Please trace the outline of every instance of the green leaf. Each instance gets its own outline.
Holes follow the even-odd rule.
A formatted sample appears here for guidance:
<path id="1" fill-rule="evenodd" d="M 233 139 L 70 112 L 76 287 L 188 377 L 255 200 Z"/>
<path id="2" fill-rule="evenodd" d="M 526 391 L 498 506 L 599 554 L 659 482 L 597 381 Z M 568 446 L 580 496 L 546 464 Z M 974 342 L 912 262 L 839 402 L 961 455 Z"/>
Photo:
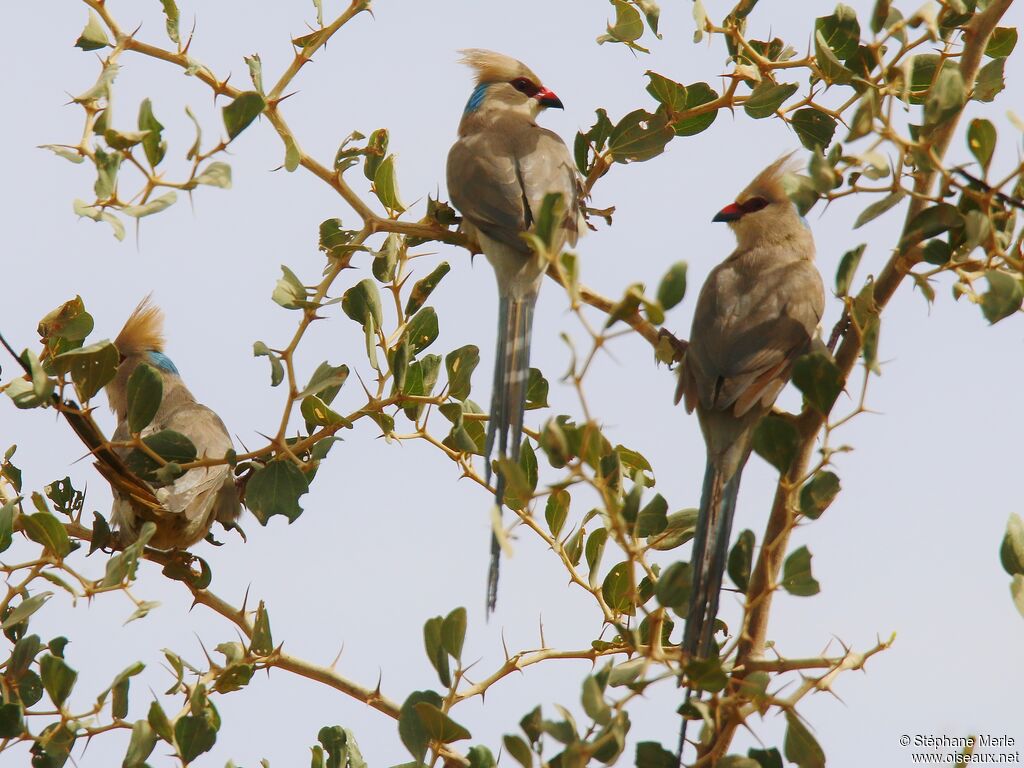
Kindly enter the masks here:
<path id="1" fill-rule="evenodd" d="M 250 650 L 255 654 L 262 656 L 270 655 L 274 648 L 273 641 L 268 612 L 267 612 L 263 601 L 261 600 L 259 604 L 253 626 L 253 632 L 250 645 Z"/>
<path id="2" fill-rule="evenodd" d="M 146 760 L 155 748 L 157 741 L 157 734 L 146 720 L 138 720 L 133 724 L 129 744 L 121 768 L 144 768 Z"/>
<path id="3" fill-rule="evenodd" d="M 118 351 L 110 341 L 103 341 L 98 343 L 65 352 L 52 359 L 49 368 L 56 374 L 70 374 L 80 398 L 87 401 L 115 377 L 120 360 Z"/>
<path id="4" fill-rule="evenodd" d="M 890 194 L 866 207 L 857 218 L 852 228 L 856 229 L 873 220 L 881 215 L 902 201 L 905 195 L 902 189 L 901 190 Z"/>
<path id="5" fill-rule="evenodd" d="M 405 315 L 413 315 L 421 308 L 442 279 L 450 270 L 448 262 L 444 261 L 439 264 L 426 276 L 415 283 L 411 291 L 405 307 Z"/>
<path id="6" fill-rule="evenodd" d="M 62 658 L 47 654 L 39 660 L 40 673 L 44 688 L 57 707 L 62 707 L 70 694 L 77 679 L 77 672 L 68 666 Z"/>
<path id="7" fill-rule="evenodd" d="M 169 743 L 173 743 L 174 735 L 173 728 L 167 716 L 158 701 L 154 700 L 150 705 L 147 716 L 147 721 L 156 733 L 163 739 Z"/>
<path id="8" fill-rule="evenodd" d="M 7 630 L 18 625 L 26 620 L 30 616 L 42 607 L 44 603 L 53 596 L 53 592 L 40 592 L 39 594 L 28 597 L 18 603 L 16 607 L 10 612 L 0 625 L 0 629 Z"/>
<path id="9" fill-rule="evenodd" d="M 600 725 L 607 725 L 612 717 L 611 708 L 605 700 L 603 693 L 602 686 L 594 676 L 588 675 L 584 680 L 582 687 L 581 701 L 585 713 L 596 723 Z"/>
<path id="10" fill-rule="evenodd" d="M 266 107 L 266 102 L 263 96 L 255 91 L 246 91 L 241 93 L 229 104 L 222 109 L 224 123 L 228 134 L 229 140 L 233 140 L 261 114 Z"/>
<path id="11" fill-rule="evenodd" d="M 806 107 L 796 111 L 791 120 L 791 124 L 803 146 L 812 151 L 825 151 L 831 143 L 837 124 L 834 118 L 815 108 Z"/>
<path id="12" fill-rule="evenodd" d="M 841 372 L 829 353 L 823 352 L 812 352 L 802 356 L 794 362 L 792 380 L 794 384 L 803 394 L 807 402 L 822 415 L 828 416 L 838 396 L 844 388 L 844 382 Z"/>
<path id="13" fill-rule="evenodd" d="M 816 473 L 806 485 L 801 489 L 799 499 L 799 507 L 801 514 L 812 519 L 817 519 L 828 507 L 838 494 L 841 488 L 838 476 L 832 472 L 823 470 Z"/>
<path id="14" fill-rule="evenodd" d="M 671 309 L 679 304 L 685 296 L 686 288 L 687 264 L 684 260 L 672 265 L 662 278 L 657 289 L 656 298 L 665 310 Z"/>
<path id="15" fill-rule="evenodd" d="M 729 576 L 741 592 L 745 594 L 748 587 L 753 558 L 753 552 L 756 541 L 755 534 L 750 529 L 745 529 L 740 533 L 736 542 L 729 554 L 727 562 L 727 569 Z"/>
<path id="16" fill-rule="evenodd" d="M 1005 87 L 1004 70 L 1006 58 L 995 58 L 980 69 L 977 75 L 972 96 L 972 100 L 983 102 L 991 102 Z"/>
<path id="17" fill-rule="evenodd" d="M 825 756 L 820 746 L 808 730 L 800 720 L 798 715 L 790 709 L 785 712 L 787 724 L 784 746 L 785 757 L 800 768 L 825 768 L 826 762 Z"/>
<path id="18" fill-rule="evenodd" d="M 784 564 L 781 586 L 789 593 L 796 596 L 811 596 L 820 592 L 820 585 L 813 577 L 811 567 L 812 556 L 807 547 L 801 547 L 788 556 Z"/>
<path id="19" fill-rule="evenodd" d="M 631 616 L 635 614 L 635 607 L 633 598 L 636 591 L 633 585 L 628 562 L 620 562 L 610 569 L 602 583 L 602 595 L 605 601 L 614 612 Z"/>
<path id="20" fill-rule="evenodd" d="M 692 571 L 690 563 L 684 562 L 677 562 L 668 566 L 659 577 L 655 589 L 655 595 L 658 601 L 663 606 L 678 611 L 685 611 L 690 595 L 692 584 Z"/>
<path id="21" fill-rule="evenodd" d="M 627 44 L 640 50 L 645 50 L 637 46 L 630 45 L 643 36 L 644 28 L 640 13 L 631 5 L 624 0 L 611 0 L 616 12 L 616 17 L 614 23 L 608 22 L 607 27 L 607 34 L 597 37 L 598 45 L 607 42 L 618 42 Z"/>
<path id="22" fill-rule="evenodd" d="M 283 381 L 284 375 L 284 368 L 279 356 L 269 349 L 265 343 L 258 341 L 253 344 L 253 353 L 254 357 L 263 356 L 267 356 L 271 365 L 271 386 L 276 387 Z"/>
<path id="23" fill-rule="evenodd" d="M 413 355 L 417 355 L 435 341 L 439 332 L 437 316 L 435 310 L 431 307 L 424 307 L 413 316 L 406 327 L 405 335 L 412 345 Z"/>
<path id="24" fill-rule="evenodd" d="M 99 18 L 91 9 L 88 14 L 88 20 L 86 25 L 75 44 L 74 45 L 84 51 L 88 51 L 97 50 L 111 45 L 105 29 Z"/>
<path id="25" fill-rule="evenodd" d="M 748 98 L 744 103 L 744 110 L 748 116 L 754 119 L 760 119 L 768 117 L 776 113 L 785 101 L 793 95 L 800 87 L 796 84 L 777 84 L 764 80 L 757 84 Z"/>
<path id="26" fill-rule="evenodd" d="M 21 704 L 12 702 L 0 704 L 0 739 L 4 739 L 15 738 L 21 736 L 24 730 L 23 710 Z"/>
<path id="27" fill-rule="evenodd" d="M 465 607 L 458 607 L 449 613 L 442 623 L 441 630 L 441 643 L 446 652 L 456 659 L 460 661 L 467 628 L 467 615 Z"/>
<path id="28" fill-rule="evenodd" d="M 994 58 L 1004 58 L 1009 56 L 1013 51 L 1018 39 L 1018 30 L 1014 27 L 997 27 L 993 32 L 989 40 L 985 50 L 985 55 Z"/>
<path id="29" fill-rule="evenodd" d="M 445 362 L 449 383 L 449 395 L 458 400 L 464 400 L 469 396 L 471 389 L 471 377 L 480 360 L 479 349 L 474 345 L 467 345 L 449 353 L 445 358 Z"/>
<path id="30" fill-rule="evenodd" d="M 400 213 L 404 212 L 406 208 L 400 198 L 398 187 L 394 155 L 388 155 L 376 170 L 373 180 L 373 191 L 388 211 Z"/>
<path id="31" fill-rule="evenodd" d="M 842 64 L 836 54 L 829 46 L 821 31 L 816 31 L 815 36 L 815 59 L 822 76 L 827 84 L 845 84 L 851 82 L 854 74 Z"/>
<path id="32" fill-rule="evenodd" d="M 308 480 L 295 464 L 285 459 L 279 459 L 271 462 L 264 467 L 255 471 L 249 480 L 246 490 L 246 506 L 256 517 L 262 525 L 266 525 L 272 515 L 283 515 L 292 523 L 302 512 L 298 499 L 309 491 Z"/>
<path id="33" fill-rule="evenodd" d="M 954 67 L 944 67 L 939 74 L 929 90 L 924 109 L 924 125 L 927 132 L 943 124 L 960 111 L 966 102 L 965 84 L 958 68 Z M 975 98 L 979 99 L 978 94 L 981 83 L 981 75 L 992 63 L 983 68 L 976 81 Z M 998 76 L 1001 78 L 1001 68 Z"/>
<path id="34" fill-rule="evenodd" d="M 693 659 L 686 664 L 685 668 L 688 684 L 692 688 L 704 691 L 715 692 L 722 691 L 728 682 L 728 677 L 723 670 L 721 662 L 717 655 L 712 655 L 707 659 L 697 658 Z"/>
<path id="35" fill-rule="evenodd" d="M 0 553 L 6 551 L 12 543 L 13 519 L 16 502 L 13 501 L 0 505 Z"/>
<path id="36" fill-rule="evenodd" d="M 548 407 L 548 401 L 549 385 L 539 369 L 530 367 L 528 376 L 525 407 L 526 410 L 531 410 Z"/>
<path id="37" fill-rule="evenodd" d="M 84 156 L 75 150 L 64 146 L 51 144 L 46 144 L 42 145 L 38 145 L 38 148 L 50 150 L 55 154 L 75 164 L 81 164 L 85 160 Z"/>
<path id="38" fill-rule="evenodd" d="M 201 184 L 226 189 L 230 189 L 232 185 L 231 169 L 229 164 L 220 161 L 210 163 L 194 180 L 197 184 Z"/>
<path id="39" fill-rule="evenodd" d="M 983 172 L 987 173 L 994 153 L 997 139 L 997 133 L 993 123 L 983 118 L 975 118 L 970 123 L 967 135 L 968 147 L 981 166 Z"/>
<path id="40" fill-rule="evenodd" d="M 461 740 L 472 738 L 470 732 L 447 715 L 437 706 L 427 701 L 421 701 L 412 705 L 430 739 L 446 744 Z"/>
<path id="41" fill-rule="evenodd" d="M 374 182 L 377 171 L 387 156 L 387 151 L 389 144 L 389 133 L 387 129 L 377 129 L 371 133 L 367 141 L 365 152 L 364 174 L 368 181 Z M 339 154 L 343 151 L 339 148 Z"/>
<path id="42" fill-rule="evenodd" d="M 468 750 L 467 755 L 469 762 L 469 768 L 496 768 L 497 764 L 492 752 L 486 747 L 477 745 Z"/>
<path id="43" fill-rule="evenodd" d="M 19 357 L 20 361 L 30 370 L 29 379 L 16 378 L 9 382 L 5 390 L 6 394 L 10 397 L 16 407 L 22 409 L 33 408 L 49 403 L 54 387 L 54 382 L 43 369 L 35 352 L 25 349 Z M 6 462 L 4 467 L 11 467 Z"/>
<path id="44" fill-rule="evenodd" d="M 398 724 L 400 739 L 416 761 L 422 763 L 431 737 L 415 708 L 418 703 L 429 703 L 439 707 L 443 704 L 443 700 L 435 691 L 414 691 L 404 702 L 399 713 Z"/>
<path id="45" fill-rule="evenodd" d="M 655 742 L 638 742 L 636 746 L 636 753 L 635 764 L 636 768 L 676 768 L 678 764 L 676 755 Z"/>
<path id="46" fill-rule="evenodd" d="M 559 489 L 552 492 L 548 498 L 545 509 L 545 518 L 550 532 L 556 539 L 560 534 L 566 521 L 571 501 L 570 493 L 564 489 Z"/>
<path id="47" fill-rule="evenodd" d="M 216 741 L 216 730 L 206 717 L 191 715 L 185 715 L 177 720 L 174 727 L 175 741 L 183 761 L 187 764 L 200 755 L 212 749 Z"/>
<path id="48" fill-rule="evenodd" d="M 161 2 L 166 19 L 166 31 L 169 38 L 175 43 L 180 45 L 179 24 L 179 11 L 174 0 L 161 0 Z"/>
<path id="49" fill-rule="evenodd" d="M 71 552 L 71 544 L 65 528 L 56 517 L 47 512 L 39 512 L 29 515 L 22 515 L 21 520 L 26 533 L 30 539 L 44 546 L 50 553 L 58 558 L 65 558 Z"/>
<path id="50" fill-rule="evenodd" d="M 950 230 L 961 230 L 965 224 L 963 216 L 957 208 L 948 203 L 939 203 L 918 213 L 909 223 L 906 233 L 900 241 L 900 247 L 904 252 L 910 247 L 926 239 L 943 233 Z"/>
<path id="51" fill-rule="evenodd" d="M 1022 616 L 1024 616 L 1024 575 L 1016 574 L 1012 580 L 1010 586 L 1011 597 L 1016 607 Z"/>
<path id="52" fill-rule="evenodd" d="M 138 219 L 161 212 L 175 203 L 177 199 L 176 193 L 172 191 L 151 200 L 141 205 L 135 206 L 126 206 L 121 209 L 122 214 Z"/>
<path id="53" fill-rule="evenodd" d="M 702 132 L 714 122 L 717 116 L 717 109 L 688 117 L 680 114 L 716 100 L 719 95 L 706 83 L 700 82 L 685 86 L 651 71 L 645 73 L 649 79 L 647 90 L 662 106 L 671 123 L 674 134 L 678 136 L 690 136 Z"/>
<path id="54" fill-rule="evenodd" d="M 374 258 L 372 263 L 371 270 L 377 280 L 385 284 L 393 280 L 403 244 L 402 237 L 394 233 L 389 233 L 380 251 L 374 253 Z M 323 232 L 323 224 L 320 231 Z"/>
<path id="55" fill-rule="evenodd" d="M 836 277 L 836 296 L 841 297 L 848 295 L 853 278 L 862 256 L 866 248 L 866 244 L 860 244 L 855 248 L 845 253 L 841 258 Z"/>
<path id="56" fill-rule="evenodd" d="M 283 308 L 292 310 L 301 309 L 307 306 L 307 294 L 304 285 L 290 268 L 281 264 L 282 276 L 276 283 L 272 296 L 272 300 Z"/>
<path id="57" fill-rule="evenodd" d="M 1014 576 L 1024 574 L 1024 521 L 1017 513 L 1011 513 L 1000 549 L 1000 560 L 1003 567 L 1009 575 Z"/>
<path id="58" fill-rule="evenodd" d="M 524 768 L 532 768 L 533 763 L 532 758 L 532 753 L 526 742 L 520 737 L 516 735 L 506 734 L 503 738 L 503 745 L 506 751 Z"/>
<path id="59" fill-rule="evenodd" d="M 797 430 L 790 420 L 770 412 L 761 421 L 756 428 L 753 439 L 753 449 L 763 458 L 783 474 L 787 472 L 796 454 L 799 438 Z"/>
<path id="60" fill-rule="evenodd" d="M 666 116 L 662 114 L 652 114 L 639 108 L 623 117 L 610 133 L 607 147 L 614 161 L 624 163 L 648 160 L 662 153 L 666 145 L 673 135 L 673 129 L 668 126 Z"/>
<path id="61" fill-rule="evenodd" d="M 325 404 L 331 404 L 347 379 L 349 372 L 348 365 L 332 366 L 325 360 L 317 368 L 312 375 L 307 386 L 296 396 L 301 398 L 313 395 L 317 395 Z"/>
<path id="62" fill-rule="evenodd" d="M 127 418 L 130 433 L 139 433 L 152 422 L 161 404 L 163 393 L 162 376 L 153 367 L 145 363 L 141 363 L 135 369 L 129 378 L 127 385 L 127 403 L 128 407 Z"/>
<path id="63" fill-rule="evenodd" d="M 187 463 L 195 460 L 197 455 L 196 448 L 189 438 L 173 430 L 163 430 L 142 438 L 145 444 L 167 462 L 181 463 Z"/>
<path id="64" fill-rule="evenodd" d="M 652 537 L 665 531 L 668 527 L 667 502 L 660 494 L 656 494 L 654 498 L 638 512 L 636 524 L 636 536 L 641 537 Z"/>
<path id="65" fill-rule="evenodd" d="M 983 314 L 990 324 L 994 324 L 1020 310 L 1024 296 L 1024 288 L 1020 279 L 1013 275 L 994 269 L 985 271 L 985 276 L 989 289 L 981 298 L 981 306 Z"/>
<path id="66" fill-rule="evenodd" d="M 590 167 L 589 163 L 590 157 L 602 152 L 614 127 L 603 108 L 596 111 L 597 118 L 595 123 L 587 133 L 578 132 L 574 142 L 574 159 L 581 174 L 586 175 L 589 171 Z"/>
<path id="67" fill-rule="evenodd" d="M 648 547 L 660 551 L 668 551 L 681 546 L 693 538 L 695 531 L 698 509 L 686 509 L 668 515 L 665 528 L 661 533 L 648 537 Z"/>
<path id="68" fill-rule="evenodd" d="M 860 41 L 860 27 L 854 9 L 840 3 L 836 7 L 834 13 L 829 16 L 817 18 L 815 22 L 815 31 L 820 33 L 826 45 L 839 59 L 846 60 L 855 54 Z"/>
<path id="69" fill-rule="evenodd" d="M 374 329 L 380 328 L 383 322 L 380 295 L 376 285 L 371 279 L 366 278 L 355 285 L 344 293 L 341 304 L 342 309 L 347 316 L 365 327 L 371 323 Z"/>
<path id="70" fill-rule="evenodd" d="M 443 617 L 438 616 L 427 620 L 424 625 L 423 631 L 426 654 L 437 673 L 441 684 L 447 688 L 451 686 L 452 682 L 449 664 L 448 655 L 442 642 Z"/>
<path id="71" fill-rule="evenodd" d="M 264 93 L 264 89 L 262 75 L 262 63 L 259 54 L 255 53 L 249 56 L 244 56 L 243 59 L 249 68 L 250 78 L 256 91 L 262 94 Z"/>

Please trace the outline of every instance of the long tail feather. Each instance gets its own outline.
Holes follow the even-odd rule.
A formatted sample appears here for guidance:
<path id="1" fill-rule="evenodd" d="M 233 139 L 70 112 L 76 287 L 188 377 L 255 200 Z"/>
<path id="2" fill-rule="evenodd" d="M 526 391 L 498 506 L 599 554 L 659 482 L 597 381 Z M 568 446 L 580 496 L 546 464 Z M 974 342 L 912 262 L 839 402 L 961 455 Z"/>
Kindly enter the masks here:
<path id="1" fill-rule="evenodd" d="M 492 475 L 490 459 L 496 443 L 499 457 L 517 461 L 519 457 L 528 379 L 532 325 L 535 297 L 517 298 L 502 296 L 500 300 L 493 389 L 485 450 L 486 464 L 486 477 L 489 482 Z M 487 597 L 487 612 L 493 611 L 496 605 L 501 547 L 496 535 L 492 533 L 491 546 L 491 559 L 488 576 Z M 499 472 L 495 484 L 495 498 L 498 509 L 502 507 L 506 482 L 503 474 Z"/>
<path id="2" fill-rule="evenodd" d="M 723 477 L 709 457 L 706 469 L 693 547 L 691 574 L 692 578 L 690 600 L 682 646 L 687 658 L 706 658 L 711 650 L 720 594 L 727 558 L 731 531 L 743 465 L 723 484 Z M 688 720 L 684 718 L 681 723 L 678 750 L 678 759 L 681 766 L 685 746 Z M 691 690 L 687 690 L 685 702 L 690 702 Z"/>

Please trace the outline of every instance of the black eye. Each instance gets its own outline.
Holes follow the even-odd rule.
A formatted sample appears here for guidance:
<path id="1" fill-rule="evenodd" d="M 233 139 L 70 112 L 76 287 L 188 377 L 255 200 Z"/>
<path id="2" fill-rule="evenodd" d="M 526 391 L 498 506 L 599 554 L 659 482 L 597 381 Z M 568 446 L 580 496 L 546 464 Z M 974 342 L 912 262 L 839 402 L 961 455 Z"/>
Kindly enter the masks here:
<path id="1" fill-rule="evenodd" d="M 745 214 L 747 214 L 758 211 L 764 208 L 768 205 L 768 201 L 760 197 L 754 197 L 740 204 L 740 207 Z"/>
<path id="2" fill-rule="evenodd" d="M 539 92 L 539 88 L 534 83 L 527 78 L 523 77 L 519 77 L 509 82 L 515 89 L 528 96 L 532 96 Z"/>

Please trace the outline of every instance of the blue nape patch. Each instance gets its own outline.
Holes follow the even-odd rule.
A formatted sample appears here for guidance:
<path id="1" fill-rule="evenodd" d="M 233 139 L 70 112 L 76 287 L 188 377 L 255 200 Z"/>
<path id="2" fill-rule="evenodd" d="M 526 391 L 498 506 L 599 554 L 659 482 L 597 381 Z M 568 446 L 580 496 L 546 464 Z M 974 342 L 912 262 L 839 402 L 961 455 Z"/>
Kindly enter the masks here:
<path id="1" fill-rule="evenodd" d="M 468 101 L 465 108 L 464 113 L 471 113 L 477 110 L 480 106 L 485 97 L 489 84 L 490 83 L 481 83 L 475 88 Z"/>
<path id="2" fill-rule="evenodd" d="M 161 370 L 177 375 L 179 374 L 178 370 L 172 361 L 165 355 L 161 352 L 155 351 L 149 351 L 149 357 L 152 363 Z"/>

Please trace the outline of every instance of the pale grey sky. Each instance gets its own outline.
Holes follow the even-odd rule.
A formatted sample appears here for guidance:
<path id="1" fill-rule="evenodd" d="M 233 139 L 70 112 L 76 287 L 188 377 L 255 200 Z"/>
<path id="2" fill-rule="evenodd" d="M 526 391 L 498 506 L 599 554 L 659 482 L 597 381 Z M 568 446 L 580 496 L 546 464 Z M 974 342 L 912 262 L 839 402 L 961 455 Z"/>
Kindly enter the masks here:
<path id="1" fill-rule="evenodd" d="M 770 634 L 786 656 L 816 655 L 831 641 L 863 649 L 896 631 L 894 647 L 836 685 L 837 698 L 819 694 L 800 707 L 835 767 L 911 764 L 900 735 L 989 733 L 1024 740 L 1019 708 L 1024 620 L 1013 607 L 997 554 L 1009 512 L 1019 511 L 1019 406 L 1011 394 L 1024 373 L 1019 317 L 988 328 L 976 306 L 950 300 L 949 279 L 941 279 L 932 309 L 906 284 L 885 314 L 881 338 L 882 376 L 872 381 L 868 404 L 877 414 L 861 416 L 835 438 L 855 448 L 835 461 L 845 491 L 819 521 L 796 532 L 792 546 L 808 545 L 823 592 L 812 599 L 777 595 Z M 73 216 L 71 199 L 91 196 L 91 173 L 34 147 L 77 139 L 81 112 L 67 100 L 94 82 L 97 57 L 71 47 L 86 20 L 84 5 L 66 0 L 55 5 L 23 2 L 7 7 L 7 179 L 0 193 L 5 293 L 0 328 L 19 347 L 35 342 L 34 325 L 48 310 L 79 293 L 96 319 L 96 338 L 113 337 L 139 299 L 152 290 L 167 316 L 168 352 L 199 399 L 217 410 L 238 438 L 252 447 L 277 426 L 283 394 L 269 387 L 267 361 L 250 355 L 254 340 L 282 347 L 298 318 L 269 301 L 282 262 L 311 284 L 321 272 L 316 226 L 325 218 L 357 219 L 325 185 L 303 172 L 276 171 L 284 150 L 266 122 L 252 126 L 233 146 L 234 190 L 199 189 L 192 209 L 184 198 L 119 244 L 106 226 Z M 487 498 L 438 453 L 423 444 L 387 445 L 362 422 L 325 462 L 296 524 L 244 522 L 250 542 L 199 548 L 214 569 L 213 591 L 233 602 L 266 600 L 276 638 L 293 654 L 327 664 L 342 650 L 338 671 L 397 699 L 438 682 L 422 650 L 422 623 L 461 604 L 470 611 L 466 653 L 480 678 L 502 662 L 502 638 L 511 650 L 537 647 L 539 621 L 551 646 L 584 649 L 600 629 L 583 592 L 570 586 L 554 557 L 525 532 L 503 566 L 498 612 L 486 625 L 483 614 L 488 529 Z M 444 191 L 444 159 L 470 88 L 470 73 L 455 63 L 459 47 L 489 47 L 524 59 L 567 106 L 541 119 L 569 142 L 602 105 L 615 118 L 649 102 L 644 70 L 718 87 L 727 61 L 719 43 L 693 45 L 689 2 L 663 3 L 662 39 L 647 57 L 613 45 L 594 45 L 612 6 L 583 0 L 488 3 L 452 0 L 422 3 L 381 0 L 305 68 L 283 110 L 305 150 L 327 163 L 347 133 L 389 127 L 407 202 Z M 583 282 L 613 297 L 635 280 L 653 287 L 671 262 L 689 261 L 691 293 L 665 324 L 685 336 L 700 281 L 734 244 L 728 230 L 709 221 L 763 165 L 799 143 L 778 120 L 754 121 L 724 112 L 706 133 L 672 142 L 663 158 L 614 170 L 596 186 L 595 206 L 616 205 L 615 224 L 579 243 Z M 85 704 L 136 658 L 148 668 L 133 684 L 131 718 L 143 717 L 151 694 L 169 686 L 159 649 L 168 646 L 189 659 L 237 635 L 229 624 L 200 607 L 190 611 L 186 594 L 147 563 L 133 592 L 164 604 L 147 618 L 122 627 L 133 606 L 117 595 L 73 608 L 59 593 L 33 623 L 34 631 L 71 636 L 67 659 L 80 675 L 73 701 Z M 217 746 L 199 765 L 304 764 L 321 725 L 351 727 L 373 766 L 407 761 L 392 720 L 324 687 L 276 672 L 255 678 L 247 692 L 216 698 L 224 721 Z M 589 401 L 611 437 L 648 455 L 672 510 L 697 505 L 705 456 L 696 421 L 671 404 L 675 376 L 653 364 L 647 342 L 629 336 L 617 341 L 589 376 Z M 182 3 L 182 29 L 198 19 L 191 53 L 234 83 L 248 82 L 243 56 L 258 51 L 270 81 L 292 58 L 288 40 L 314 19 L 311 2 L 287 2 Z M 126 54 L 116 86 L 115 122 L 131 128 L 140 99 L 151 96 L 177 168 L 194 135 L 182 109 L 189 104 L 204 124 L 207 148 L 223 130 L 207 87 L 165 64 Z M 442 322 L 437 352 L 474 342 L 482 349 L 473 399 L 487 402 L 496 304 L 491 270 L 453 247 L 438 246 L 419 271 L 447 258 L 454 268 L 433 297 Z M 69 473 L 78 488 L 88 486 L 87 511 L 109 509 L 109 492 L 67 427 L 48 412 L 20 412 L 0 402 L 0 450 L 15 442 L 29 490 Z M 560 703 L 577 712 L 585 662 L 546 663 L 502 682 L 487 699 L 458 706 L 454 716 L 492 750 L 533 705 Z M 854 233 L 850 224 L 866 203 L 845 202 L 809 216 L 827 286 L 845 249 L 868 242 L 858 280 L 884 263 L 901 219 L 901 209 Z M 559 332 L 583 336 L 558 287 L 545 285 L 536 317 L 533 360 L 552 381 L 552 410 L 528 413 L 528 424 L 578 408 L 571 389 L 556 381 L 569 359 Z M 310 331 L 299 358 L 309 372 L 323 358 L 366 372 L 359 328 L 337 311 Z M 763 1 L 749 22 L 753 37 L 777 34 L 803 50 L 813 16 L 831 12 L 832 4 Z M 631 739 L 674 744 L 676 691 L 665 687 L 634 708 Z M 993 120 L 1001 133 L 996 165 L 1017 162 L 1021 138 L 1004 117 L 1008 106 L 1024 104 L 1018 66 L 1011 65 L 998 102 L 968 108 Z M 761 533 L 776 476 L 756 457 L 744 477 L 736 526 Z M 166 45 L 159 3 L 110 2 L 114 15 L 143 39 Z M 781 747 L 782 719 L 773 715 L 736 739 L 737 753 L 760 739 Z M 84 768 L 121 760 L 106 736 L 75 760 Z M 353 378 L 338 399 L 354 407 L 362 397 Z M 823 325 L 831 329 L 841 306 L 832 299 Z M 725 619 L 738 617 L 737 601 L 724 595 Z M 730 4 L 709 0 L 708 11 L 721 18 Z M 866 20 L 872 2 L 852 3 Z M 1018 6 L 1003 25 L 1024 21 Z M 962 137 L 952 155 L 967 157 Z M 342 5 L 324 0 L 328 16 Z"/>

